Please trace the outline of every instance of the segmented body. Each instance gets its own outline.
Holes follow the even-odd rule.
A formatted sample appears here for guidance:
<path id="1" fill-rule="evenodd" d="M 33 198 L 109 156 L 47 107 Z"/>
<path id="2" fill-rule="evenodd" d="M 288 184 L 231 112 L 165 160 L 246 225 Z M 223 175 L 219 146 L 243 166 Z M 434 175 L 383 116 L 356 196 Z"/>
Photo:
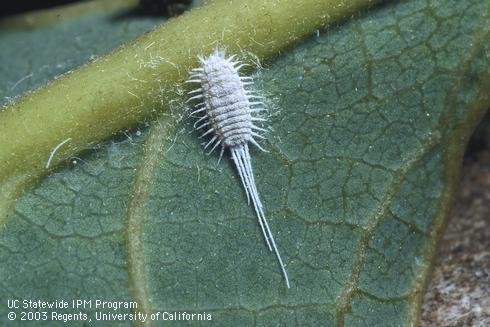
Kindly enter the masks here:
<path id="1" fill-rule="evenodd" d="M 249 202 L 251 198 L 263 234 L 269 249 L 274 251 L 279 262 L 288 288 L 290 287 L 287 273 L 264 214 L 263 209 L 254 180 L 248 143 L 252 143 L 261 150 L 266 151 L 256 142 L 255 138 L 265 138 L 258 133 L 266 131 L 255 125 L 253 121 L 265 121 L 259 117 L 254 117 L 254 113 L 264 110 L 261 98 L 245 87 L 253 83 L 251 77 L 243 77 L 239 75 L 239 71 L 244 65 L 233 56 L 226 58 L 223 51 L 217 50 L 207 58 L 199 57 L 201 67 L 192 69 L 188 83 L 198 83 L 200 87 L 190 92 L 191 96 L 188 101 L 197 101 L 196 109 L 191 115 L 200 113 L 204 114 L 195 122 L 196 129 L 204 131 L 201 138 L 209 135 L 210 139 L 205 148 L 211 147 L 210 153 L 221 144 L 220 161 L 226 148 L 230 149 L 231 155 L 237 169 Z"/>

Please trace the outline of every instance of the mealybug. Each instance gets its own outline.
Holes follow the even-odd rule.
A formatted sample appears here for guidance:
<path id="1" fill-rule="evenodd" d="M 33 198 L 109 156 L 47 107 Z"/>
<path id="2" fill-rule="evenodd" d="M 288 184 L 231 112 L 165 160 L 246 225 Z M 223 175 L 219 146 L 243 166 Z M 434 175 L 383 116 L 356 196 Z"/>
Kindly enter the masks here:
<path id="1" fill-rule="evenodd" d="M 252 77 L 243 77 L 239 75 L 239 70 L 246 65 L 235 59 L 235 55 L 225 58 L 225 52 L 217 49 L 213 54 L 206 58 L 199 56 L 201 67 L 192 69 L 187 83 L 198 83 L 199 87 L 189 92 L 191 96 L 188 101 L 200 100 L 191 116 L 198 113 L 203 114 L 193 126 L 198 130 L 203 130 L 202 138 L 210 134 L 211 138 L 204 148 L 211 147 L 209 153 L 213 152 L 221 144 L 221 150 L 218 163 L 221 159 L 226 148 L 230 150 L 232 158 L 240 176 L 249 204 L 251 199 L 263 234 L 269 249 L 274 251 L 279 262 L 288 288 L 290 288 L 288 276 L 281 257 L 266 219 L 254 179 L 248 145 L 249 142 L 261 150 L 265 151 L 253 138 L 265 138 L 260 133 L 266 130 L 254 125 L 254 121 L 266 121 L 259 117 L 254 117 L 254 113 L 265 110 L 261 101 L 262 97 L 255 95 L 253 91 L 245 88 L 249 85 L 253 84 Z"/>

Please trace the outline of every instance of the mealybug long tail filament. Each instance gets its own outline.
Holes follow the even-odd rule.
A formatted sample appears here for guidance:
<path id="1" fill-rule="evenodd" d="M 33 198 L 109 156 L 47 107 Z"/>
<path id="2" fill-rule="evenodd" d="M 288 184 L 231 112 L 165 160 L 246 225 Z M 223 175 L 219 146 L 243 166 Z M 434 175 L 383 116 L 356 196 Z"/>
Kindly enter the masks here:
<path id="1" fill-rule="evenodd" d="M 271 231 L 268 224 L 263 211 L 263 206 L 260 200 L 254 179 L 249 151 L 248 144 L 243 145 L 235 148 L 231 148 L 232 159 L 234 161 L 248 197 L 246 198 L 251 198 L 263 235 L 270 250 L 274 251 L 279 262 L 288 288 L 290 288 L 289 278 L 280 254 Z"/>

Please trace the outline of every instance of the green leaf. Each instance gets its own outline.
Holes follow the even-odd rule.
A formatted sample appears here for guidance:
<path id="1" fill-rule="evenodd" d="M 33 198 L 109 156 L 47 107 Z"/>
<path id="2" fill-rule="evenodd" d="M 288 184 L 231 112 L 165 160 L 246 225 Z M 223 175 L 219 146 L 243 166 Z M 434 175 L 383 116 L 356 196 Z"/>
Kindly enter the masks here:
<path id="1" fill-rule="evenodd" d="M 0 137 L 4 142 L 0 143 L 0 181 L 5 187 L 0 193 L 0 217 L 5 216 L 4 203 L 13 202 L 16 193 L 45 172 L 39 162 L 49 155 L 54 147 L 69 135 L 70 143 L 59 149 L 54 160 L 56 164 L 81 151 L 89 144 L 97 144 L 123 129 L 135 126 L 143 121 L 151 119 L 169 103 L 182 94 L 182 82 L 187 78 L 190 67 L 198 64 L 197 55 L 213 50 L 218 46 L 227 48 L 229 52 L 252 51 L 256 59 L 266 60 L 320 27 L 338 20 L 381 0 L 352 0 L 348 2 L 341 0 L 320 1 L 316 0 L 276 0 L 272 1 L 254 0 L 245 1 L 216 0 L 158 27 L 135 40 L 122 46 L 108 55 L 65 75 L 43 87 L 20 98 L 0 112 Z M 96 2 L 103 7 L 107 1 L 101 0 Z M 116 0 L 124 3 L 136 0 Z M 38 17 L 34 21 L 46 21 Z M 63 9 L 58 16 L 66 14 Z"/>
<path id="2" fill-rule="evenodd" d="M 95 146 L 86 143 L 86 151 L 67 161 L 29 190 L 15 196 L 16 202 L 0 232 L 2 299 L 94 300 L 92 308 L 83 309 L 94 322 L 95 312 L 132 313 L 132 309 L 95 309 L 95 300 L 116 301 L 137 301 L 140 312 L 181 311 L 212 314 L 212 325 L 299 325 L 306 326 L 409 325 L 417 323 L 420 303 L 434 250 L 456 187 L 461 156 L 471 130 L 488 106 L 490 40 L 487 1 L 412 0 L 392 2 L 359 14 L 337 26 L 318 31 L 256 73 L 257 88 L 267 96 L 271 131 L 264 145 L 269 153 L 251 150 L 255 177 L 270 225 L 288 269 L 293 288 L 286 290 L 277 262 L 266 246 L 230 159 L 216 165 L 217 155 L 205 156 L 180 100 L 161 104 L 171 108 L 153 123 L 115 136 L 109 141 Z M 34 88 L 148 29 L 159 20 L 98 13 L 29 31 L 2 31 L 0 61 L 11 63 L 2 70 L 0 85 L 3 97 L 11 97 Z M 39 51 L 18 55 L 27 44 L 37 44 Z M 0 320 L 7 324 L 7 305 L 0 306 Z M 59 309 L 60 313 L 77 313 L 80 309 Z"/>

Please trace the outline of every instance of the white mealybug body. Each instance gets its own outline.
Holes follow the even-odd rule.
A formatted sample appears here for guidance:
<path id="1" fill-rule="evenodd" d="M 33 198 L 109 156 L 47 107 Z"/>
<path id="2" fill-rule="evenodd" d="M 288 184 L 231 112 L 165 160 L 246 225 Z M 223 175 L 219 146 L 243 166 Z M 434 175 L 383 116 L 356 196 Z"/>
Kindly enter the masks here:
<path id="1" fill-rule="evenodd" d="M 187 101 L 197 101 L 196 110 L 191 115 L 201 113 L 202 115 L 193 126 L 197 129 L 203 131 L 202 137 L 210 135 L 210 139 L 205 148 L 211 147 L 209 154 L 221 144 L 221 150 L 218 162 L 220 161 L 226 148 L 229 148 L 232 157 L 245 190 L 249 204 L 251 199 L 264 237 L 270 250 L 274 251 L 279 262 L 288 288 L 290 287 L 288 276 L 281 257 L 266 219 L 254 180 L 248 143 L 251 143 L 261 150 L 265 151 L 253 138 L 265 138 L 260 133 L 266 130 L 254 125 L 253 121 L 265 121 L 259 117 L 254 117 L 254 113 L 263 111 L 261 97 L 255 95 L 251 90 L 247 90 L 246 86 L 252 85 L 252 77 L 240 77 L 239 71 L 244 65 L 233 56 L 226 58 L 224 51 L 217 50 L 207 58 L 199 57 L 201 67 L 192 69 L 190 78 L 186 83 L 198 83 L 200 87 L 188 93 L 192 96 Z"/>

